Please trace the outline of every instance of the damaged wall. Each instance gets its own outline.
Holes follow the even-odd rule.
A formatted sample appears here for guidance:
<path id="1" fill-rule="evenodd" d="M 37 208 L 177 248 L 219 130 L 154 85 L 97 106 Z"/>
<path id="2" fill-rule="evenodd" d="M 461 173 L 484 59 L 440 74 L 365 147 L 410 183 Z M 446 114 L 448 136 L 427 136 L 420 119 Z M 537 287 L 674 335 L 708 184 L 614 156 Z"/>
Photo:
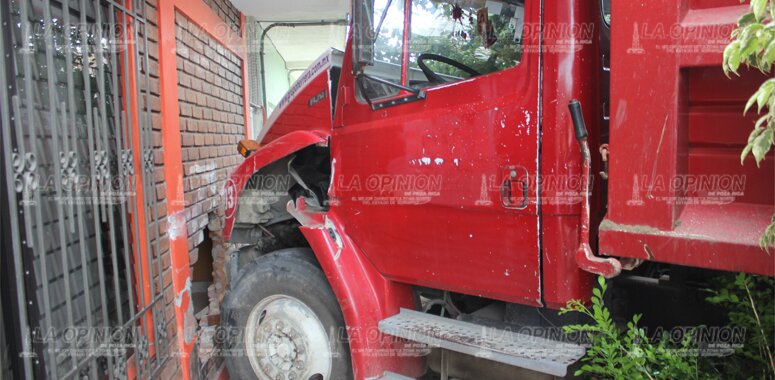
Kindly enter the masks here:
<path id="1" fill-rule="evenodd" d="M 225 214 L 225 205 L 222 194 L 226 181 L 235 168 L 243 159 L 236 150 L 236 145 L 245 135 L 245 125 L 242 66 L 241 59 L 180 13 L 175 13 L 178 89 L 185 211 L 190 265 L 195 265 L 198 260 L 210 260 L 207 256 L 212 255 L 212 283 L 207 290 L 209 305 L 202 310 L 195 310 L 200 328 L 198 344 L 198 351 L 203 373 L 209 373 L 217 363 L 207 362 L 215 352 L 211 336 L 207 332 L 217 325 L 221 302 L 227 286 L 226 267 L 229 245 L 223 241 L 222 236 Z M 231 30 L 239 30 L 240 15 L 227 0 L 205 0 Z M 205 239 L 212 239 L 206 244 L 202 244 Z"/>
<path id="2" fill-rule="evenodd" d="M 235 147 L 244 134 L 244 121 L 241 61 L 179 13 L 175 17 L 176 31 L 175 36 L 178 73 L 178 88 L 181 141 L 186 212 L 185 219 L 188 235 L 189 255 L 191 266 L 198 260 L 197 246 L 204 238 L 204 229 L 208 228 L 213 239 L 213 255 L 226 258 L 228 248 L 219 239 L 223 223 L 224 208 L 220 196 L 226 179 L 240 159 Z M 157 12 L 159 0 L 147 0 L 148 33 L 150 105 L 152 116 L 155 170 L 154 175 L 158 184 L 156 192 L 159 208 L 158 222 L 161 233 L 157 253 L 155 241 L 151 242 L 155 255 L 161 255 L 163 265 L 162 288 L 163 286 L 169 352 L 179 352 L 175 319 L 175 296 L 172 283 L 169 236 L 182 229 L 175 226 L 168 218 L 162 140 L 162 127 L 160 90 Z M 228 0 L 190 0 L 201 1 L 217 14 L 231 30 L 239 30 L 240 16 Z M 180 376 L 180 361 L 170 359 L 160 378 L 175 378 Z M 214 277 L 221 290 L 225 285 L 225 272 L 216 268 Z"/>

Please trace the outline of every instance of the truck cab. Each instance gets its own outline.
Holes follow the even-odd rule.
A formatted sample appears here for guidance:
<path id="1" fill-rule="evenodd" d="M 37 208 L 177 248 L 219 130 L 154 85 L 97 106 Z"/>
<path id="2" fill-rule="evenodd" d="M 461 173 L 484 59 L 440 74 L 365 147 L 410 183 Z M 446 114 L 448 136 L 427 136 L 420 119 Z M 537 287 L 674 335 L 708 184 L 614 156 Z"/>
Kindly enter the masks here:
<path id="1" fill-rule="evenodd" d="M 717 235 L 709 243 L 701 221 L 682 219 L 679 208 L 648 198 L 661 189 L 632 189 L 633 178 L 653 167 L 651 174 L 680 176 L 704 165 L 696 161 L 701 153 L 726 161 L 727 148 L 712 144 L 697 151 L 693 143 L 710 137 L 685 124 L 687 108 L 661 109 L 649 101 L 660 79 L 642 77 L 621 62 L 654 66 L 647 58 L 628 55 L 623 38 L 612 32 L 611 19 L 656 21 L 701 12 L 716 16 L 708 27 L 722 27 L 730 22 L 714 1 L 694 1 L 675 12 L 639 12 L 633 4 L 604 2 L 546 2 L 535 0 L 355 0 L 352 7 L 352 23 L 345 52 L 329 51 L 309 67 L 283 98 L 256 141 L 240 143 L 246 159 L 229 180 L 225 193 L 228 205 L 225 237 L 241 247 L 232 264 L 230 292 L 223 307 L 224 324 L 244 332 L 230 339 L 230 348 L 244 350 L 245 356 L 226 360 L 232 375 L 261 378 L 417 378 L 435 375 L 472 378 L 564 376 L 585 351 L 581 345 L 513 332 L 520 327 L 570 323 L 556 312 L 572 299 L 589 299 L 595 277 L 647 279 L 651 285 L 671 269 L 681 274 L 710 270 L 734 270 L 773 275 L 772 259 L 755 249 L 755 232 L 740 236 Z M 706 208 L 686 206 L 694 217 L 719 215 L 746 220 L 747 231 L 761 231 L 773 210 L 772 159 L 755 181 L 763 186 L 738 201 Z M 684 66 L 676 61 L 669 76 L 682 86 L 665 103 L 694 105 L 702 101 L 702 79 L 720 81 L 720 56 Z M 721 85 L 732 90 L 723 101 L 729 111 L 760 78 L 753 75 Z M 663 125 L 631 119 L 629 112 L 643 112 L 643 118 L 667 118 Z M 636 49 L 652 49 L 656 41 L 638 39 Z M 738 126 L 747 120 L 727 113 L 727 124 Z M 728 258 L 734 249 L 746 252 L 738 262 Z M 688 259 L 681 249 L 698 253 Z M 729 170 L 747 174 L 746 167 Z"/>

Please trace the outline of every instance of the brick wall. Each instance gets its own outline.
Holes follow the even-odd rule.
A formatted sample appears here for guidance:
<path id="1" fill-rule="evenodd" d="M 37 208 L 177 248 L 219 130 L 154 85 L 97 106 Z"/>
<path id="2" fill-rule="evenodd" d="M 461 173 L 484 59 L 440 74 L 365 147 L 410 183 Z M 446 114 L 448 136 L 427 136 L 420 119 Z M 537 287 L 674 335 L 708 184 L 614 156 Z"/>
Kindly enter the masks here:
<path id="1" fill-rule="evenodd" d="M 240 14 L 238 10 L 233 5 L 229 0 L 203 0 L 212 10 L 216 12 L 221 19 L 229 25 L 232 30 L 237 31 L 240 29 Z"/>
<path id="2" fill-rule="evenodd" d="M 205 256 L 212 256 L 212 268 L 213 282 L 208 289 L 209 306 L 202 311 L 196 310 L 200 325 L 198 348 L 199 358 L 204 373 L 210 372 L 219 364 L 211 359 L 215 353 L 211 333 L 218 320 L 210 317 L 220 314 L 220 304 L 227 286 L 226 265 L 229 246 L 222 240 L 225 206 L 221 195 L 228 176 L 243 159 L 237 152 L 236 145 L 245 135 L 244 120 L 242 70 L 240 59 L 198 27 L 193 21 L 178 13 L 175 17 L 179 107 L 185 207 L 187 221 L 189 258 L 192 265 Z M 239 24 L 239 16 L 228 1 L 206 1 L 226 22 Z M 205 239 L 212 240 L 207 244 L 202 244 Z"/>
<path id="3" fill-rule="evenodd" d="M 178 88 L 185 200 L 188 220 L 189 248 L 192 263 L 196 261 L 198 253 L 196 247 L 204 240 L 204 229 L 210 224 L 210 233 L 220 231 L 224 208 L 220 195 L 228 176 L 241 160 L 235 146 L 244 135 L 244 124 L 241 69 L 241 61 L 234 55 L 181 15 L 176 14 L 177 33 L 176 40 L 177 46 Z"/>
<path id="4" fill-rule="evenodd" d="M 176 36 L 160 36 L 164 38 L 175 38 L 177 51 L 178 87 L 186 216 L 190 262 L 192 266 L 199 258 L 198 246 L 205 238 L 204 229 L 209 229 L 209 237 L 213 239 L 213 254 L 225 258 L 227 247 L 220 239 L 225 209 L 220 197 L 226 178 L 242 159 L 236 152 L 236 144 L 244 135 L 244 121 L 241 61 L 182 15 L 176 14 Z M 139 31 L 141 37 L 147 33 L 148 46 L 138 48 L 142 58 L 148 50 L 148 65 L 141 59 L 140 75 L 149 74 L 149 94 L 148 105 L 152 112 L 153 138 L 155 152 L 155 166 L 154 176 L 157 182 L 158 219 L 149 223 L 157 223 L 162 232 L 157 245 L 155 240 L 151 244 L 154 256 L 161 255 L 163 270 L 162 283 L 155 285 L 163 287 L 166 317 L 168 352 L 178 352 L 169 244 L 166 193 L 164 176 L 159 87 L 159 68 L 157 0 L 146 0 L 147 28 Z M 234 30 L 238 30 L 240 21 L 239 13 L 228 0 L 202 0 Z M 162 378 L 174 378 L 179 376 L 179 363 L 173 355 L 162 374 Z M 216 274 L 216 281 L 225 282 Z"/>

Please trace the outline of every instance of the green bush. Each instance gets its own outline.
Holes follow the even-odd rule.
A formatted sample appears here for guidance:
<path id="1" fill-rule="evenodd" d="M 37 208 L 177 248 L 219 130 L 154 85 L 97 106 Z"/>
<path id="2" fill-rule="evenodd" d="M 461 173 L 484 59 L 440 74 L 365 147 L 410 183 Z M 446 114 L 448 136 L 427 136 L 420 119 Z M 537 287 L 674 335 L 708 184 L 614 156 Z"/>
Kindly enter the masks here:
<path id="1" fill-rule="evenodd" d="M 587 335 L 591 344 L 585 356 L 581 359 L 582 365 L 575 375 L 595 378 L 614 379 L 701 379 L 712 378 L 700 373 L 698 353 L 694 346 L 692 334 L 687 334 L 679 345 L 672 344 L 666 335 L 656 342 L 652 342 L 647 338 L 645 330 L 637 326 L 642 315 L 635 315 L 623 331 L 614 323 L 609 310 L 604 304 L 603 300 L 607 287 L 604 277 L 598 277 L 598 288 L 592 289 L 591 309 L 579 300 L 570 301 L 560 313 L 578 312 L 592 318 L 595 323 L 570 325 L 563 327 L 566 333 L 582 333 Z"/>
<path id="2" fill-rule="evenodd" d="M 741 273 L 736 275 L 721 276 L 715 280 L 716 289 L 708 290 L 714 294 L 706 300 L 726 310 L 729 322 L 732 326 L 745 328 L 746 340 L 742 347 L 736 348 L 733 355 L 722 357 L 701 357 L 693 331 L 686 335 L 680 343 L 674 343 L 666 333 L 654 341 L 649 340 L 644 329 L 637 326 L 642 315 L 635 315 L 623 330 L 615 324 L 609 310 L 603 300 L 608 287 L 603 277 L 598 277 L 598 287 L 594 289 L 590 307 L 578 300 L 569 301 L 560 314 L 575 312 L 591 317 L 592 323 L 564 326 L 565 333 L 583 333 L 589 339 L 590 345 L 575 375 L 588 378 L 613 379 L 768 379 L 775 380 L 775 364 L 773 360 L 773 337 L 775 333 L 775 279 L 762 276 L 752 276 Z"/>

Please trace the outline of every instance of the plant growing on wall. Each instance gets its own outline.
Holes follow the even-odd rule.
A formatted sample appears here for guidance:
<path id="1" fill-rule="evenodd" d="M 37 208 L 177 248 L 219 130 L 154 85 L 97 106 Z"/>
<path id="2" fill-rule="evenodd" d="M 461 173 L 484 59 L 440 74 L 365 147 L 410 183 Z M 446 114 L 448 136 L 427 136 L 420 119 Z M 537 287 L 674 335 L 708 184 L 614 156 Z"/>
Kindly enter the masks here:
<path id="1" fill-rule="evenodd" d="M 739 67 L 744 64 L 749 67 L 754 67 L 766 74 L 771 74 L 775 60 L 775 4 L 775 0 L 751 0 L 749 12 L 743 15 L 738 22 L 738 26 L 732 33 L 732 41 L 724 51 L 723 62 L 723 70 L 729 77 L 730 73 L 738 74 Z M 775 143 L 775 78 L 771 78 L 763 83 L 746 104 L 744 112 L 748 112 L 755 106 L 760 116 L 756 122 L 753 130 L 750 134 L 747 144 L 741 155 L 741 163 L 752 153 L 758 166 Z M 767 228 L 760 240 L 760 244 L 765 251 L 769 246 L 775 245 L 775 214 L 771 223 Z"/>

